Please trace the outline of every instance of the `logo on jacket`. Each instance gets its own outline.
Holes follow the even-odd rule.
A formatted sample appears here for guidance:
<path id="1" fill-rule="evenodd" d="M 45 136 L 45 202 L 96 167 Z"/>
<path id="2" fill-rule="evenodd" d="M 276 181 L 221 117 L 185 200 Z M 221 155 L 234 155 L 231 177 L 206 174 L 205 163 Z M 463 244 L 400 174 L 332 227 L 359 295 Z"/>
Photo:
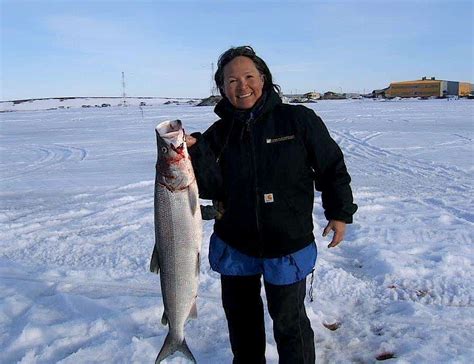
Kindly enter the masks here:
<path id="1" fill-rule="evenodd" d="M 273 193 L 268 193 L 270 194 L 264 194 L 264 202 L 267 203 L 272 203 L 274 202 L 274 198 Z"/>
<path id="2" fill-rule="evenodd" d="M 287 135 L 289 136 L 284 136 L 276 138 L 267 138 L 266 141 L 267 144 L 275 143 L 280 142 L 286 141 L 290 140 L 295 139 L 295 135 Z"/>

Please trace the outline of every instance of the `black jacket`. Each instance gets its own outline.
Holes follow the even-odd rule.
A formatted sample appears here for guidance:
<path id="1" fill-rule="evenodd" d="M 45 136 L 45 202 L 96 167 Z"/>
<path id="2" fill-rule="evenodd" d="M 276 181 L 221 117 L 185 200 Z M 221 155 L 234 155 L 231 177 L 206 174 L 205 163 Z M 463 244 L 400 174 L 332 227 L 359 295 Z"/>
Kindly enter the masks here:
<path id="1" fill-rule="evenodd" d="M 215 111 L 221 118 L 202 134 L 193 134 L 199 141 L 189 149 L 197 180 L 201 198 L 223 201 L 224 212 L 223 217 L 215 222 L 214 230 L 219 237 L 238 250 L 252 256 L 271 258 L 286 255 L 299 250 L 314 241 L 312 215 L 314 199 L 314 187 L 322 193 L 323 206 L 326 218 L 344 221 L 350 224 L 357 207 L 354 203 L 350 186 L 350 177 L 346 169 L 341 150 L 331 137 L 321 119 L 311 110 L 303 106 L 284 105 L 276 93 L 271 91 L 250 111 L 236 110 L 225 98 L 216 106 Z"/>

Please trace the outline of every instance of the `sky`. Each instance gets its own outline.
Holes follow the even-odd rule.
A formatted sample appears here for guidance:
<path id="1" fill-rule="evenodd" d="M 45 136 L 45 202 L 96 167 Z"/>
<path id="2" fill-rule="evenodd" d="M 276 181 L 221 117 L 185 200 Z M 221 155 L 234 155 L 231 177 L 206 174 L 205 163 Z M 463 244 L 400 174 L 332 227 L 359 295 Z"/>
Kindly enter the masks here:
<path id="1" fill-rule="evenodd" d="M 219 55 L 232 46 L 251 45 L 260 57 L 264 59 L 284 93 L 301 93 L 310 91 L 367 92 L 388 86 L 390 82 L 419 79 L 424 76 L 453 81 L 474 82 L 473 34 L 474 0 L 328 1 L 208 1 L 28 0 L 0 0 L 1 61 L 0 66 L 0 100 L 76 96 L 122 96 L 122 71 L 125 75 L 125 91 L 128 96 L 185 97 L 207 97 L 211 92 L 211 76 Z"/>

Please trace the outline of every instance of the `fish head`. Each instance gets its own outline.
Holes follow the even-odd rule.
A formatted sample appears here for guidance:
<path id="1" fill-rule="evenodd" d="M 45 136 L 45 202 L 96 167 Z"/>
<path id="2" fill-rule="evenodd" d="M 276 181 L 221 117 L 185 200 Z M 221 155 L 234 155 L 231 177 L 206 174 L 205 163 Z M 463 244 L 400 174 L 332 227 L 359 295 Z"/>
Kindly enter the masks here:
<path id="1" fill-rule="evenodd" d="M 169 121 L 165 121 L 157 125 L 156 129 L 157 143 L 157 171 L 163 180 L 162 183 L 168 186 L 174 190 L 182 188 L 190 184 L 190 180 L 194 180 L 194 176 L 185 140 L 185 133 L 180 120 L 173 120 Z"/>

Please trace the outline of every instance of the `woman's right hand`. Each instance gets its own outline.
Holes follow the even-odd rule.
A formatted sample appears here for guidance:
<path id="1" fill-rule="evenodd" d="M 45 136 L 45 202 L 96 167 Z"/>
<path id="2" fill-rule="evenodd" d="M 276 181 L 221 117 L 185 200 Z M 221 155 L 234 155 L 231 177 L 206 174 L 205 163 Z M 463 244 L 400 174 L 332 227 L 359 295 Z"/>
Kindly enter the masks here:
<path id="1" fill-rule="evenodd" d="M 197 141 L 198 140 L 194 137 L 190 135 L 185 135 L 185 140 L 187 148 L 189 148 L 193 146 Z"/>

